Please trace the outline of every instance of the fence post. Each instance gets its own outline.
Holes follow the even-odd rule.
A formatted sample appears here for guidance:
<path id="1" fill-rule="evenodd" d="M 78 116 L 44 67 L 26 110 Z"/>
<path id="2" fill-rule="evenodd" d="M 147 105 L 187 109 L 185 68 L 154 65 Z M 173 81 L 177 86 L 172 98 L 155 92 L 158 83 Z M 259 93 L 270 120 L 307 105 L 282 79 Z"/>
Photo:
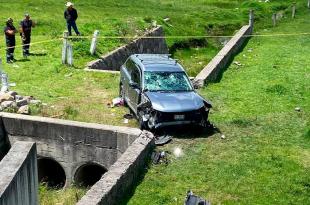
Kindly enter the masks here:
<path id="1" fill-rule="evenodd" d="M 272 20 L 274 28 L 276 25 L 276 14 L 275 12 L 272 16 Z"/>
<path id="2" fill-rule="evenodd" d="M 296 10 L 296 3 L 293 3 L 292 8 L 292 18 L 295 18 Z"/>
<path id="3" fill-rule="evenodd" d="M 73 45 L 69 44 L 67 46 L 67 62 L 69 66 L 72 66 L 73 64 L 73 51 L 72 46 Z"/>
<path id="4" fill-rule="evenodd" d="M 68 31 L 64 31 L 63 36 L 63 41 L 62 56 L 62 64 L 66 64 L 67 60 L 67 53 L 68 37 Z"/>
<path id="5" fill-rule="evenodd" d="M 90 48 L 90 51 L 91 55 L 94 55 L 96 50 L 97 36 L 99 35 L 99 31 L 97 30 L 95 30 L 93 36 Z"/>
<path id="6" fill-rule="evenodd" d="M 310 10 L 310 0 L 308 0 L 308 4 L 307 5 Z"/>
<path id="7" fill-rule="evenodd" d="M 3 92 L 8 91 L 8 87 L 9 87 L 7 79 L 7 75 L 4 73 L 2 65 L 2 60 L 0 57 L 0 68 L 1 82 L 2 86 L 1 87 L 1 92 Z"/>
<path id="8" fill-rule="evenodd" d="M 254 25 L 254 10 L 250 10 L 249 15 L 249 26 L 253 27 Z"/>

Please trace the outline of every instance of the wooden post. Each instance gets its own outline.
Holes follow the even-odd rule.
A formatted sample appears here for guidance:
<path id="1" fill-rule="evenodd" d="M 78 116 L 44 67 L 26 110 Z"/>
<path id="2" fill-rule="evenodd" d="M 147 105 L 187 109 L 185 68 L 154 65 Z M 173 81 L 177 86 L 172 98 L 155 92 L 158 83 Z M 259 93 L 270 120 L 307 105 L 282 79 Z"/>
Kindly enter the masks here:
<path id="1" fill-rule="evenodd" d="M 272 16 L 273 25 L 275 28 L 276 24 L 276 14 L 275 12 Z"/>
<path id="2" fill-rule="evenodd" d="M 67 62 L 69 66 L 72 66 L 73 64 L 73 51 L 72 46 L 73 45 L 69 44 L 67 46 Z"/>
<path id="3" fill-rule="evenodd" d="M 67 62 L 67 53 L 68 37 L 68 31 L 65 31 L 63 34 L 63 41 L 62 56 L 62 64 L 66 64 Z"/>
<path id="4" fill-rule="evenodd" d="M 249 26 L 253 27 L 254 25 L 254 10 L 250 10 L 249 15 Z"/>
<path id="5" fill-rule="evenodd" d="M 293 3 L 292 8 L 292 18 L 295 18 L 296 10 L 296 3 Z"/>
<path id="6" fill-rule="evenodd" d="M 93 36 L 90 48 L 90 51 L 91 55 L 94 55 L 96 51 L 97 36 L 99 35 L 99 31 L 97 30 L 95 30 Z"/>

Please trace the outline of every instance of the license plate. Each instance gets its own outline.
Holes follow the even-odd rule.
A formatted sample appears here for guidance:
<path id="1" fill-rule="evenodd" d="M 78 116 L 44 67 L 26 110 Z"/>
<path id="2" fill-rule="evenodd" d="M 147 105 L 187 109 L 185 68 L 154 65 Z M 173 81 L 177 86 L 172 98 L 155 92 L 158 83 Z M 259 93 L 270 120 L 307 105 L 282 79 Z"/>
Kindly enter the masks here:
<path id="1" fill-rule="evenodd" d="M 183 115 L 174 115 L 174 119 L 177 120 L 184 120 L 185 116 Z"/>

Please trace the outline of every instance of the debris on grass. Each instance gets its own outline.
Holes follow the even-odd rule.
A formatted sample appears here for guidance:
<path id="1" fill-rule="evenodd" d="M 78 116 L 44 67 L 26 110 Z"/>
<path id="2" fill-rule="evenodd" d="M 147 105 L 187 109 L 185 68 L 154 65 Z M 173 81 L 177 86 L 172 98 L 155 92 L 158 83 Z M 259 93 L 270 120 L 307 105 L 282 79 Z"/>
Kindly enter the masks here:
<path id="1" fill-rule="evenodd" d="M 124 104 L 124 100 L 122 98 L 118 97 L 116 99 L 115 97 L 112 101 L 112 105 L 111 103 L 106 104 L 112 108 L 116 106 L 123 106 Z"/>
<path id="2" fill-rule="evenodd" d="M 159 164 L 163 163 L 168 164 L 167 153 L 168 152 L 162 151 L 154 151 L 151 156 L 152 163 L 155 164 Z"/>
<path id="3" fill-rule="evenodd" d="M 301 110 L 301 108 L 300 107 L 296 107 L 295 110 L 295 111 L 300 112 Z"/>
<path id="4" fill-rule="evenodd" d="M 223 134 L 221 134 L 221 139 L 225 139 L 227 137 Z"/>
<path id="5" fill-rule="evenodd" d="M 123 116 L 124 118 L 129 120 L 134 118 L 133 114 L 126 114 Z"/>
<path id="6" fill-rule="evenodd" d="M 172 136 L 168 135 L 162 135 L 160 136 L 155 136 L 155 145 L 159 146 L 164 145 L 171 141 L 172 140 Z"/>
<path id="7" fill-rule="evenodd" d="M 238 66 L 242 66 L 242 64 L 240 62 L 236 61 L 233 63 Z"/>
<path id="8" fill-rule="evenodd" d="M 193 194 L 193 193 L 190 189 L 187 193 L 187 194 L 184 205 L 211 205 L 211 203 L 200 197 Z"/>
<path id="9" fill-rule="evenodd" d="M 173 152 L 174 156 L 178 158 L 179 157 L 183 155 L 183 152 L 181 148 L 177 147 L 175 148 L 174 148 Z"/>

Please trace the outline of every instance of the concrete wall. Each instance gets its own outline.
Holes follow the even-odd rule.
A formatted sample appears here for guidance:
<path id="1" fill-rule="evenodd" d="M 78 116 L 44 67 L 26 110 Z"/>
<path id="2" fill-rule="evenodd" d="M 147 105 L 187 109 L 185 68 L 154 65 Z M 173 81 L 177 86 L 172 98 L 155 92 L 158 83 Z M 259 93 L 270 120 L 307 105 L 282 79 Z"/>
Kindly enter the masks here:
<path id="1" fill-rule="evenodd" d="M 147 158 L 155 145 L 154 143 L 154 139 L 152 134 L 144 131 L 132 144 L 120 158 L 113 164 L 108 172 L 104 174 L 100 180 L 95 184 L 77 204 L 80 205 L 95 205 L 99 204 L 106 205 L 114 205 L 119 204 L 122 199 L 133 189 L 133 185 L 138 181 L 141 171 L 145 166 Z"/>
<path id="2" fill-rule="evenodd" d="M 35 143 L 29 142 L 16 142 L 7 154 L 0 163 L 0 205 L 34 205 L 38 204 L 38 196 L 37 198 L 38 190 L 37 168 L 36 147 Z"/>
<path id="3" fill-rule="evenodd" d="M 94 123 L 86 123 L 48 118 L 32 116 L 28 116 L 8 113 L 0 113 L 3 123 L 4 128 L 8 136 L 11 143 L 18 141 L 29 141 L 37 143 L 38 156 L 50 158 L 58 162 L 64 170 L 66 175 L 66 186 L 69 186 L 73 181 L 74 175 L 78 168 L 90 162 L 96 163 L 107 169 L 124 153 L 130 144 L 141 134 L 141 130 L 133 128 L 120 127 L 96 124 Z"/>
<path id="4" fill-rule="evenodd" d="M 168 54 L 168 48 L 164 38 L 141 38 L 135 40 L 127 45 L 120 47 L 113 51 L 101 57 L 100 59 L 89 62 L 87 65 L 89 69 L 110 70 L 119 70 L 121 66 L 130 55 L 135 54 L 145 53 L 160 54 Z M 158 27 L 145 34 L 145 37 L 152 37 L 150 36 L 160 37 L 164 36 L 163 27 Z"/>
<path id="5" fill-rule="evenodd" d="M 223 69 L 226 68 L 233 58 L 240 50 L 244 45 L 248 37 L 247 35 L 248 35 L 252 34 L 253 28 L 252 26 L 248 25 L 246 25 L 241 28 L 236 34 L 223 48 L 210 62 L 206 67 L 204 67 L 202 71 L 197 75 L 193 81 L 193 84 L 197 87 L 201 87 L 206 83 L 216 80 L 221 72 L 223 72 Z"/>

